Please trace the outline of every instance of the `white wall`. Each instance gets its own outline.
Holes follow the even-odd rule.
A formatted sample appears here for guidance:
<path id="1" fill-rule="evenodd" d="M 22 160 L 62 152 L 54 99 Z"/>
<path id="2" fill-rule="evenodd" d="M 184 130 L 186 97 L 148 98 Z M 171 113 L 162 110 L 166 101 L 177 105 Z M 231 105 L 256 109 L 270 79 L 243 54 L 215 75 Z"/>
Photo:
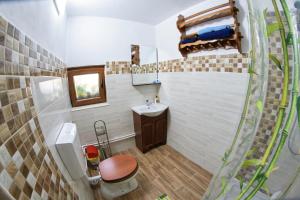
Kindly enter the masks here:
<path id="1" fill-rule="evenodd" d="M 66 17 L 64 11 L 64 4 L 65 0 L 60 0 L 62 3 L 62 10 L 59 16 L 57 13 L 55 7 L 52 0 L 41 0 L 37 1 L 31 0 L 11 0 L 7 1 L 0 1 L 0 15 L 3 15 L 7 20 L 11 22 L 24 33 L 29 36 L 35 41 L 55 55 L 60 58 L 64 60 L 65 56 L 65 47 Z"/>
<path id="2" fill-rule="evenodd" d="M 107 101 L 109 105 L 108 106 L 86 109 L 72 112 L 72 119 L 77 125 L 81 140 L 82 144 L 94 143 L 97 141 L 95 135 L 93 125 L 96 120 L 104 120 L 107 124 L 108 133 L 111 140 L 117 139 L 121 137 L 125 137 L 134 133 L 133 121 L 133 117 L 131 107 L 144 104 L 146 99 L 154 99 L 157 92 L 156 86 L 141 86 L 133 87 L 131 84 L 131 74 L 124 74 L 122 75 L 110 75 L 106 77 Z"/>
<path id="3" fill-rule="evenodd" d="M 59 0 L 61 3 L 62 9 L 59 16 L 54 6 L 53 0 L 11 0 L 7 1 L 0 1 L 0 14 L 22 32 L 28 36 L 34 41 L 55 55 L 63 60 L 65 59 L 65 46 L 66 24 L 66 17 L 64 12 L 65 0 Z M 61 172 L 77 193 L 81 199 L 93 199 L 93 193 L 86 181 L 82 180 L 73 181 L 67 171 L 55 148 L 55 142 L 63 123 L 71 121 L 70 105 L 68 96 L 66 80 L 65 79 L 62 83 L 60 78 L 46 77 L 35 77 L 35 81 L 31 80 L 31 83 L 35 83 L 36 85 L 32 84 L 31 89 L 36 88 L 40 89 L 37 94 L 35 89 L 33 92 L 35 106 L 39 120 L 47 145 L 51 152 Z M 46 87 L 40 88 L 38 84 L 42 82 L 48 82 Z M 51 89 L 59 89 L 59 95 L 55 96 L 56 92 Z M 60 84 L 54 83 L 50 83 L 54 80 L 58 80 Z M 39 145 L 32 146 L 35 150 L 39 148 Z M 30 125 L 34 127 L 32 119 Z"/>
<path id="4" fill-rule="evenodd" d="M 117 19 L 97 17 L 86 17 L 69 17 L 67 24 L 66 59 L 69 67 L 91 65 L 100 64 L 104 64 L 109 61 L 131 61 L 131 45 L 135 44 L 155 47 L 155 31 L 154 26 L 135 22 Z M 96 139 L 94 134 L 93 123 L 97 120 L 101 119 L 106 122 L 110 139 L 114 140 L 134 134 L 131 106 L 144 104 L 146 99 L 154 99 L 156 93 L 156 87 L 148 86 L 133 87 L 131 81 L 131 74 L 124 74 L 122 75 L 110 75 L 106 77 L 107 96 L 108 106 L 72 111 L 72 119 L 77 125 L 82 144 L 95 143 Z M 127 146 L 133 146 L 135 142 L 125 142 L 117 143 L 112 145 L 113 151 L 117 151 Z"/>
<path id="5" fill-rule="evenodd" d="M 299 136 L 300 131 L 297 120 L 295 120 L 294 125 L 292 131 L 290 131 L 289 136 L 276 165 L 279 168 L 273 172 L 270 177 L 267 183 L 267 184 L 270 189 L 271 193 L 274 193 L 280 191 L 284 191 L 284 190 L 291 182 L 295 176 L 297 170 L 300 166 L 300 155 L 293 155 L 288 147 L 288 140 L 290 140 L 290 148 L 296 153 L 300 153 L 300 134 Z M 300 184 L 300 178 L 298 175 L 298 179 L 295 182 L 295 183 L 291 189 L 290 193 L 288 195 L 287 199 L 300 199 L 300 190 L 299 192 Z"/>
<path id="6" fill-rule="evenodd" d="M 198 73 L 159 73 L 162 84 L 160 91 L 161 99 L 165 104 L 170 105 L 168 137 L 168 143 L 185 156 L 204 167 L 211 172 L 215 172 L 219 165 L 225 150 L 231 143 L 240 118 L 248 81 L 248 74 L 232 73 Z M 157 46 L 160 60 L 181 58 L 178 48 L 179 32 L 176 27 L 177 15 L 175 15 L 155 27 L 134 22 L 98 17 L 73 17 L 68 19 L 67 47 L 67 61 L 69 66 L 78 66 L 100 64 L 109 61 L 130 61 L 130 44 Z M 81 110 L 72 112 L 73 121 L 77 124 L 81 139 L 83 144 L 96 142 L 93 127 L 94 120 L 101 119 L 107 122 L 110 139 L 119 138 L 134 133 L 133 127 L 131 106 L 143 104 L 146 98 L 154 99 L 156 91 L 147 87 L 132 87 L 131 82 L 131 76 L 127 75 L 108 75 L 106 79 L 109 106 Z M 243 44 L 244 53 L 248 51 L 248 43 L 247 39 L 248 25 L 246 16 L 247 6 L 243 1 L 239 6 L 241 10 L 239 19 L 243 26 L 241 30 L 245 38 Z M 214 0 L 201 3 L 180 13 L 187 15 L 221 3 Z M 202 55 L 213 54 L 230 54 L 238 52 L 234 50 L 220 50 L 208 52 L 201 52 Z M 229 18 L 212 24 L 231 23 Z"/>
<path id="7" fill-rule="evenodd" d="M 55 146 L 56 140 L 64 123 L 71 122 L 71 105 L 69 99 L 69 95 L 67 85 L 67 80 L 65 79 L 54 77 L 32 77 L 31 80 L 31 85 L 34 103 L 36 109 L 42 132 L 45 138 L 46 143 L 54 158 L 61 172 L 77 193 L 81 199 L 91 200 L 94 199 L 92 190 L 87 182 L 84 178 L 77 180 L 73 180 L 60 157 L 59 153 L 57 151 Z"/>
<path id="8" fill-rule="evenodd" d="M 140 65 L 148 64 L 152 64 L 157 62 L 157 48 L 156 50 L 155 46 L 140 46 Z"/>
<path id="9" fill-rule="evenodd" d="M 79 66 L 97 64 L 103 64 L 107 61 L 130 61 L 130 44 L 136 44 L 154 46 L 158 47 L 159 51 L 159 61 L 165 60 L 176 59 L 182 57 L 178 49 L 178 45 L 180 34 L 176 26 L 177 16 L 180 14 L 187 16 L 218 4 L 228 2 L 227 0 L 206 0 L 171 17 L 155 26 L 140 23 L 136 22 L 110 18 L 82 16 L 68 18 L 67 39 L 66 46 L 67 64 L 70 66 Z M 237 6 L 240 10 L 238 17 L 241 26 L 240 31 L 244 37 L 242 46 L 243 52 L 247 53 L 249 49 L 249 34 L 247 13 L 248 9 L 246 1 L 236 1 Z M 215 20 L 197 27 L 196 29 L 191 29 L 192 32 L 207 26 L 211 26 L 223 24 L 233 23 L 232 17 L 228 17 L 220 20 Z M 207 51 L 189 55 L 226 54 L 238 53 L 235 49 L 230 50 L 218 49 L 219 50 Z"/>
<path id="10" fill-rule="evenodd" d="M 72 17 L 68 19 L 67 38 L 66 49 L 67 47 L 67 62 L 68 66 L 80 66 L 100 64 L 104 64 L 108 61 L 131 61 L 131 44 L 155 46 L 155 30 L 153 26 L 136 22 L 129 21 L 109 18 L 95 17 L 84 17 Z"/>
<path id="11" fill-rule="evenodd" d="M 214 174 L 221 164 L 221 159 L 225 151 L 230 145 L 234 136 L 240 119 L 245 98 L 248 80 L 248 74 L 212 72 L 207 73 L 195 72 L 182 72 L 176 73 L 162 73 L 160 76 L 162 83 L 159 93 L 162 103 L 169 105 L 169 117 L 168 136 L 167 143 L 184 155 L 210 172 Z"/>
<path id="12" fill-rule="evenodd" d="M 156 41 L 156 46 L 159 50 L 159 61 L 175 59 L 182 57 L 178 49 L 178 45 L 180 38 L 180 33 L 176 25 L 177 19 L 179 14 L 187 16 L 217 5 L 228 2 L 228 0 L 206 0 L 173 16 L 162 22 L 155 27 Z M 247 1 L 236 1 L 236 6 L 241 10 L 238 14 L 238 19 L 241 25 L 240 30 L 244 38 L 242 41 L 242 52 L 247 53 L 249 49 L 249 43 L 248 45 L 249 37 L 248 19 L 247 14 L 248 10 Z M 232 17 L 227 17 L 219 20 L 216 20 L 202 24 L 190 30 L 190 32 L 195 32 L 199 30 L 208 26 L 211 26 L 227 24 L 232 24 L 233 22 Z M 201 55 L 216 54 L 227 54 L 238 53 L 238 51 L 234 49 L 230 50 L 219 49 L 215 50 L 198 52 L 200 53 L 189 54 L 189 56 Z"/>

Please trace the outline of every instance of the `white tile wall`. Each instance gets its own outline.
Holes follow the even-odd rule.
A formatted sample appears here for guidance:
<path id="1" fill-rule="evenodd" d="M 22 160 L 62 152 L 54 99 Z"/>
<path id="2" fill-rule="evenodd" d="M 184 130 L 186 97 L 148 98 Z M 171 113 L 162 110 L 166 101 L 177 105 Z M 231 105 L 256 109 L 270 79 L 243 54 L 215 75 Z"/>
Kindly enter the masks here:
<path id="1" fill-rule="evenodd" d="M 152 83 L 157 81 L 157 74 L 155 73 L 147 73 L 143 74 L 135 74 L 131 75 L 134 77 L 132 77 L 133 81 L 133 84 L 147 84 Z"/>
<path id="2" fill-rule="evenodd" d="M 233 179 L 229 184 L 232 186 L 227 188 L 231 189 L 226 193 L 226 194 L 224 198 L 220 198 L 223 200 L 232 200 L 236 198 L 240 192 L 240 183 L 237 179 Z M 253 200 L 270 200 L 270 198 L 265 194 L 259 191 L 252 199 Z"/>
<path id="3" fill-rule="evenodd" d="M 68 93 L 67 84 L 66 80 L 60 78 L 48 77 L 33 77 L 31 79 L 33 99 L 38 115 L 38 117 L 47 145 L 51 152 L 60 170 L 79 196 L 80 199 L 93 200 L 93 195 L 92 191 L 89 186 L 86 182 L 81 180 L 73 181 L 72 180 L 59 155 L 55 147 L 55 143 L 63 124 L 67 122 L 71 122 L 71 107 Z M 50 159 L 45 157 L 46 161 Z M 45 197 L 48 194 L 44 193 Z"/>
<path id="4" fill-rule="evenodd" d="M 48 77 L 32 77 L 31 82 L 33 90 L 33 97 L 34 103 L 38 116 L 43 133 L 48 146 L 50 147 L 55 145 L 56 140 L 59 134 L 60 130 L 65 122 L 71 122 L 71 113 L 70 115 L 71 108 L 67 89 L 65 80 L 60 78 Z"/>
<path id="5" fill-rule="evenodd" d="M 160 79 L 162 82 L 159 92 L 161 102 L 169 105 L 168 144 L 198 164 L 202 166 L 212 173 L 216 171 L 221 163 L 221 158 L 231 143 L 239 121 L 244 103 L 248 80 L 248 74 L 234 73 L 213 73 L 189 72 L 185 73 L 181 72 L 177 73 L 160 73 Z M 106 81 L 109 106 L 88 109 L 72 112 L 72 119 L 77 125 L 82 144 L 96 143 L 93 127 L 94 120 L 101 119 L 107 122 L 108 133 L 110 138 L 116 138 L 130 134 L 134 132 L 133 125 L 131 106 L 143 104 L 147 98 L 152 99 L 156 96 L 156 86 L 145 86 L 133 87 L 131 84 L 131 78 L 129 74 L 121 75 L 110 75 L 106 77 Z"/>
<path id="6" fill-rule="evenodd" d="M 213 173 L 217 170 L 221 163 L 221 159 L 226 149 L 230 146 L 238 124 L 241 115 L 247 88 L 248 78 L 248 74 L 228 73 L 198 73 L 182 73 L 161 73 L 160 76 L 162 83 L 159 94 L 162 102 L 169 105 L 168 144 L 196 163 Z"/>
<path id="7" fill-rule="evenodd" d="M 288 147 L 288 142 L 286 142 L 279 159 L 276 165 L 277 169 L 277 170 L 273 171 L 267 183 L 267 184 L 270 189 L 271 193 L 274 193 L 279 191 L 283 191 L 290 183 L 293 179 L 300 164 L 300 156 L 298 155 L 293 155 L 290 151 Z M 293 150 L 297 152 L 300 151 L 299 146 L 300 148 L 300 134 L 299 136 L 300 131 L 296 120 L 295 122 L 293 130 L 293 131 L 290 132 L 290 141 L 291 139 L 290 145 Z M 300 199 L 300 190 L 299 192 L 300 184 L 300 178 L 298 175 L 298 178 L 295 183 L 295 184 L 291 189 L 291 191 L 288 196 L 291 199 Z"/>
<path id="8" fill-rule="evenodd" d="M 82 145 L 96 142 L 93 125 L 95 121 L 100 119 L 105 121 L 107 126 L 109 137 L 111 139 L 117 138 L 121 136 L 125 136 L 134 132 L 132 112 L 130 107 L 134 106 L 144 104 L 146 99 L 154 100 L 157 90 L 156 86 L 152 85 L 148 86 L 132 86 L 131 78 L 131 74 L 121 74 L 117 75 L 107 75 L 106 80 L 107 99 L 110 106 L 99 107 L 88 109 L 81 110 L 72 112 L 72 119 L 77 125 L 78 131 L 80 134 L 80 138 Z"/>

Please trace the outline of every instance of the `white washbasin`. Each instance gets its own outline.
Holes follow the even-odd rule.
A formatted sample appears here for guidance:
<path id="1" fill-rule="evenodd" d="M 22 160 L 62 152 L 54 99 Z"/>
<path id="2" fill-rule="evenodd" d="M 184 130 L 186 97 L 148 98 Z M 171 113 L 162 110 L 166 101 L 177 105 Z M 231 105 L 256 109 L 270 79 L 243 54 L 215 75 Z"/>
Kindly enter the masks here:
<path id="1" fill-rule="evenodd" d="M 131 108 L 133 111 L 140 115 L 143 115 L 151 117 L 157 116 L 164 112 L 164 111 L 169 107 L 165 105 L 160 103 L 156 103 L 158 104 L 152 104 L 149 106 L 145 105 L 135 106 Z"/>

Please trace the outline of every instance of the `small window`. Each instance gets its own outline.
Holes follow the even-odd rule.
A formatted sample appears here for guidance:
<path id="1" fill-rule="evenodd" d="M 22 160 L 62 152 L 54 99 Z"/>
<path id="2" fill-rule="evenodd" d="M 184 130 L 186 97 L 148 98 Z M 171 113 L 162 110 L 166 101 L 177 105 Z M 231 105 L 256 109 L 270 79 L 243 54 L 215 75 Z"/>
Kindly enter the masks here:
<path id="1" fill-rule="evenodd" d="M 100 66 L 91 66 L 71 68 L 68 68 L 68 78 L 70 95 L 72 106 L 75 107 L 93 104 L 102 103 L 106 102 L 106 93 L 105 82 L 104 65 Z"/>

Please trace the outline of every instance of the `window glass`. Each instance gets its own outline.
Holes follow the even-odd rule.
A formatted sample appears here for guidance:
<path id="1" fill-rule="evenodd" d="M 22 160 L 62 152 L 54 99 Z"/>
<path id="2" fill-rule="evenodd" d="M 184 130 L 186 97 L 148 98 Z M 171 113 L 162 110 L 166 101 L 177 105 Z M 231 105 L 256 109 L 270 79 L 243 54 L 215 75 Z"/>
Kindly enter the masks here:
<path id="1" fill-rule="evenodd" d="M 96 65 L 94 66 L 87 66 L 68 68 L 68 74 L 69 92 L 72 105 L 74 107 L 82 106 L 106 102 L 106 98 L 105 75 L 105 65 Z"/>
<path id="2" fill-rule="evenodd" d="M 76 99 L 79 100 L 93 98 L 98 97 L 100 96 L 99 89 L 99 80 L 100 78 L 98 73 L 93 73 L 95 74 L 91 74 L 77 75 L 73 76 L 74 80 L 75 89 L 76 93 Z"/>

